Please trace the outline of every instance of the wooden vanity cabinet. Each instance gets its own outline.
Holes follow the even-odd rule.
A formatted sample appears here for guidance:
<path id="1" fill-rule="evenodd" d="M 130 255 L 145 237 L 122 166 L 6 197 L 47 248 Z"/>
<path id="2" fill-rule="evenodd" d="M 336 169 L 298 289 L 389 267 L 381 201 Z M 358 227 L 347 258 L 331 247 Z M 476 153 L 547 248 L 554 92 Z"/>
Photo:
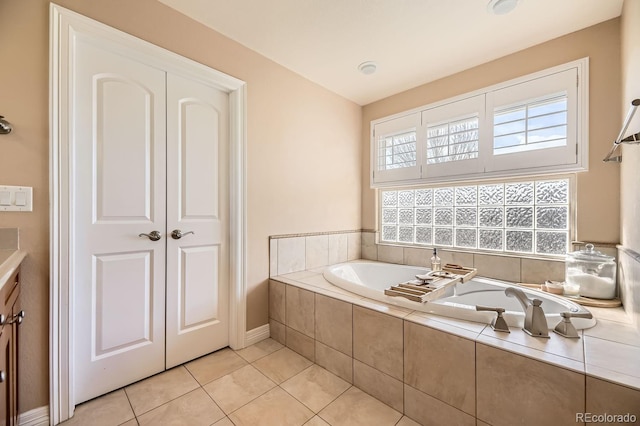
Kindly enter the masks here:
<path id="1" fill-rule="evenodd" d="M 25 314 L 20 310 L 19 297 L 20 288 L 19 283 L 20 268 L 19 267 L 6 283 L 0 291 L 0 318 L 1 322 L 0 329 L 0 426 L 14 426 L 18 424 L 18 349 L 17 344 L 20 324 Z"/>

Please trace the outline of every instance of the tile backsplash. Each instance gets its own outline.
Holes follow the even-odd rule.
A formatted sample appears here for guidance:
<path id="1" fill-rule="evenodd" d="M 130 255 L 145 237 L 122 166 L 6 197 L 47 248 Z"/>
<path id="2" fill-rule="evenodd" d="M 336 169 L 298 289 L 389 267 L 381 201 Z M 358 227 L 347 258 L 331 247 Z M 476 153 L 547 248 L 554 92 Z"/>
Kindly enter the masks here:
<path id="1" fill-rule="evenodd" d="M 0 249 L 4 249 L 15 250 L 19 248 L 18 239 L 18 228 L 0 228 Z"/>
<path id="2" fill-rule="evenodd" d="M 452 263 L 477 268 L 480 276 L 514 282 L 541 284 L 546 280 L 565 281 L 565 264 L 564 259 L 535 259 L 516 256 L 509 256 L 493 254 L 465 252 L 439 248 L 438 254 L 443 264 Z M 424 248 L 376 244 L 376 234 L 372 231 L 362 231 L 362 258 L 392 263 L 429 267 L 433 248 Z M 596 249 L 609 255 L 617 257 L 616 248 L 609 245 L 605 246 L 596 245 Z M 572 249 L 580 250 L 585 247 L 577 245 Z"/>
<path id="3" fill-rule="evenodd" d="M 321 267 L 337 263 L 361 259 L 361 231 L 343 231 L 323 233 L 271 236 L 269 240 L 270 248 L 270 277 Z"/>

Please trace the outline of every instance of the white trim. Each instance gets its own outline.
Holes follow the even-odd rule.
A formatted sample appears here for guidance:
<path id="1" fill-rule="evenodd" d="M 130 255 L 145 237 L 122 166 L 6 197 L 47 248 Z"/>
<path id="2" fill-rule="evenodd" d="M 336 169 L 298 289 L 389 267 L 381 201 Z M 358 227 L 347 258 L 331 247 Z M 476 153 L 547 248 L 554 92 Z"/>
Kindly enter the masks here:
<path id="1" fill-rule="evenodd" d="M 116 44 L 120 52 L 131 55 L 161 69 L 201 82 L 211 84 L 229 93 L 230 101 L 230 180 L 230 298 L 229 345 L 234 349 L 245 348 L 246 310 L 246 228 L 246 83 L 242 81 L 98 22 L 52 3 L 50 7 L 50 228 L 50 399 L 50 424 L 57 424 L 71 417 L 74 411 L 73 384 L 73 316 L 73 297 L 71 293 L 69 255 L 71 248 L 68 237 L 70 220 L 68 127 L 67 114 L 69 105 L 68 88 L 70 66 L 72 59 L 71 42 L 74 37 L 81 35 L 94 38 L 99 44 L 101 39 Z"/>
<path id="2" fill-rule="evenodd" d="M 42 406 L 44 407 L 39 407 L 26 412 L 19 415 L 18 424 L 20 426 L 45 426 L 49 425 L 49 406 Z"/>
<path id="3" fill-rule="evenodd" d="M 266 339 L 270 337 L 270 328 L 268 323 L 264 325 L 260 326 L 246 332 L 245 343 L 246 341 L 246 346 L 252 345 Z"/>

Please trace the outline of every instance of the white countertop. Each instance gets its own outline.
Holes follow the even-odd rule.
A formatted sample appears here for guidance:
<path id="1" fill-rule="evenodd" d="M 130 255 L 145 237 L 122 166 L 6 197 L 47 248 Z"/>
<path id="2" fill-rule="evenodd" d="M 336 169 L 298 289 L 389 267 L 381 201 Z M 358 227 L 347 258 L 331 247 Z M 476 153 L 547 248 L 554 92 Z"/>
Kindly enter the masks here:
<path id="1" fill-rule="evenodd" d="M 22 250 L 8 249 L 0 249 L 0 289 L 4 286 L 11 276 L 20 265 L 26 256 L 26 251 Z"/>

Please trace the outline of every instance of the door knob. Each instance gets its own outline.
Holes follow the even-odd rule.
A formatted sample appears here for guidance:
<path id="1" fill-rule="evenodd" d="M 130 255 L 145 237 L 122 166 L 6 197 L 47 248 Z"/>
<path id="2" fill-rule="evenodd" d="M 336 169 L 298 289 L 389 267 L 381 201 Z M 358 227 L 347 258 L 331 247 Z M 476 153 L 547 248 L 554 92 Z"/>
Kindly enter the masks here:
<path id="1" fill-rule="evenodd" d="M 179 229 L 176 229 L 172 231 L 171 236 L 174 239 L 179 239 L 189 234 L 195 234 L 195 232 L 193 231 L 183 232 Z"/>
<path id="2" fill-rule="evenodd" d="M 154 230 L 148 234 L 142 233 L 139 234 L 139 237 L 143 237 L 143 236 L 147 237 L 152 241 L 157 241 L 161 239 L 161 237 L 162 237 L 160 232 Z"/>
<path id="3" fill-rule="evenodd" d="M 23 320 L 25 316 L 25 312 L 26 311 L 22 310 L 21 311 L 11 317 L 7 322 L 9 324 L 17 323 L 18 325 L 22 324 Z"/>

